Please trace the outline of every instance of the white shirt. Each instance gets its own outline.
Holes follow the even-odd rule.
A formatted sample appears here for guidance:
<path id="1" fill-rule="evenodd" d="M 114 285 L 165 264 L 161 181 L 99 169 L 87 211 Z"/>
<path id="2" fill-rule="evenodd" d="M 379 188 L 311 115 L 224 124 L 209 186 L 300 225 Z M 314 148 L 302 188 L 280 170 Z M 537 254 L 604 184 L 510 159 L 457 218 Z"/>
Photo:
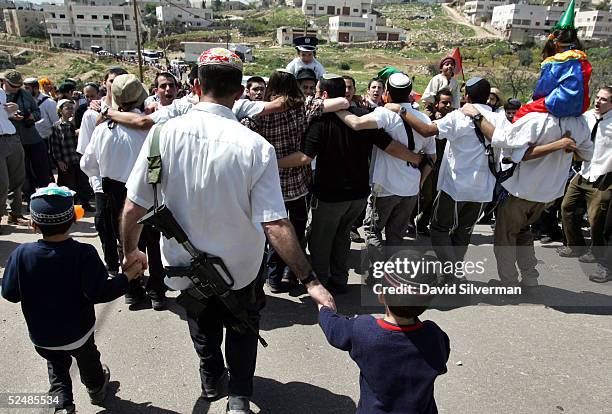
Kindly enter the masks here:
<path id="1" fill-rule="evenodd" d="M 299 71 L 303 69 L 310 69 L 314 71 L 317 79 L 321 79 L 322 75 L 326 73 L 326 71 L 322 64 L 315 58 L 313 58 L 313 61 L 307 64 L 303 62 L 299 56 L 291 61 L 286 67 L 286 70 L 292 73 L 295 77 Z"/>
<path id="2" fill-rule="evenodd" d="M 90 177 L 95 176 L 106 177 L 124 183 L 126 182 L 137 159 L 149 131 L 129 128 L 116 123 L 113 129 L 109 129 L 109 122 L 103 122 L 95 128 L 91 141 L 87 147 L 80 162 L 81 169 Z M 139 110 L 135 109 L 131 111 L 140 114 Z"/>
<path id="3" fill-rule="evenodd" d="M 612 171 L 612 109 L 601 117 L 597 130 L 594 143 L 593 156 L 591 161 L 583 161 L 579 174 L 590 182 L 594 182 L 601 176 Z M 593 109 L 583 114 L 588 124 L 589 131 L 593 130 L 597 119 Z"/>
<path id="4" fill-rule="evenodd" d="M 592 144 L 586 120 L 582 117 L 571 117 L 557 118 L 547 113 L 529 113 L 504 129 L 496 129 L 492 141 L 492 146 L 512 149 L 512 158 L 515 162 L 521 159 L 530 146 L 547 144 L 559 140 L 568 130 L 576 143 L 578 155 L 584 159 L 590 159 L 593 151 Z M 501 184 L 511 195 L 529 201 L 547 203 L 563 196 L 572 160 L 573 154 L 559 150 L 540 158 L 520 162 L 511 177 Z"/>
<path id="5" fill-rule="evenodd" d="M 422 100 L 429 103 L 434 103 L 437 92 L 444 88 L 450 89 L 452 94 L 452 107 L 456 109 L 460 108 L 460 102 L 461 96 L 458 82 L 453 78 L 450 79 L 450 81 L 442 74 L 438 74 L 431 79 L 426 88 L 422 96 Z"/>
<path id="6" fill-rule="evenodd" d="M 158 190 L 160 194 L 160 203 L 166 204 L 197 249 L 221 258 L 235 279 L 234 290 L 240 289 L 252 282 L 259 272 L 264 250 L 265 237 L 261 223 L 281 219 L 287 217 L 281 190 L 275 150 L 264 138 L 239 123 L 230 109 L 220 105 L 209 103 L 198 103 L 188 114 L 172 119 L 165 124 L 160 134 L 160 151 L 162 162 L 162 180 Z M 146 180 L 150 135 L 143 148 L 126 185 L 128 199 L 142 207 L 149 208 L 153 205 L 153 188 Z M 185 266 L 190 264 L 190 255 L 174 240 L 161 238 L 162 260 L 165 266 Z M 187 278 L 166 278 L 166 285 L 181 291 L 192 285 Z"/>
<path id="7" fill-rule="evenodd" d="M 439 173 L 437 189 L 445 192 L 457 202 L 491 202 L 496 179 L 490 171 L 484 145 L 479 140 L 475 132 L 474 124 L 470 117 L 465 115 L 460 111 L 456 110 L 451 112 L 441 119 L 434 121 L 439 129 L 438 139 L 448 139 Z M 504 128 L 509 122 L 503 115 L 492 112 L 490 106 L 479 104 L 474 104 L 483 116 L 497 128 Z"/>
<path id="8" fill-rule="evenodd" d="M 6 92 L 0 87 L 0 135 L 16 134 L 16 130 L 13 124 L 9 119 L 9 115 L 4 106 L 7 102 Z"/>
<path id="9" fill-rule="evenodd" d="M 91 109 L 87 109 L 83 115 L 79 132 L 76 151 L 80 154 L 84 154 L 88 145 L 90 142 L 94 131 L 96 127 L 96 123 L 99 113 Z M 91 176 L 89 179 L 89 183 L 95 193 L 103 193 L 101 178 L 100 176 Z M 101 104 L 103 109 L 106 105 L 102 99 Z"/>
<path id="10" fill-rule="evenodd" d="M 372 179 L 373 187 L 378 197 L 393 195 L 404 196 L 413 196 L 418 194 L 421 174 L 419 169 L 408 166 L 406 162 L 390 155 L 374 146 L 372 157 L 374 165 Z M 376 119 L 378 128 L 381 128 L 395 140 L 408 147 L 408 136 L 400 115 L 383 107 L 378 107 L 370 115 Z M 415 148 L 411 151 L 417 153 L 422 150 L 428 154 L 436 154 L 435 138 L 425 138 L 413 130 Z M 413 109 L 409 103 L 401 104 L 401 106 L 427 124 L 432 123 L 427 116 Z"/>
<path id="11" fill-rule="evenodd" d="M 190 99 L 177 99 L 179 100 L 174 100 L 172 104 L 159 109 L 148 116 L 154 121 L 154 123 L 166 122 L 171 119 L 188 113 L 195 105 Z M 234 104 L 233 110 L 235 117 L 239 120 L 248 117 L 253 117 L 264 111 L 266 102 L 260 101 L 251 101 L 247 99 L 239 99 Z"/>
<path id="12" fill-rule="evenodd" d="M 35 99 L 39 107 L 41 114 L 41 119 L 35 123 L 35 126 L 40 135 L 43 139 L 47 139 L 51 136 L 53 132 L 52 128 L 54 123 L 56 123 L 59 119 L 56 106 L 56 102 L 51 98 L 46 95 L 40 93 Z M 46 97 L 45 101 L 41 103 L 39 102 Z"/>

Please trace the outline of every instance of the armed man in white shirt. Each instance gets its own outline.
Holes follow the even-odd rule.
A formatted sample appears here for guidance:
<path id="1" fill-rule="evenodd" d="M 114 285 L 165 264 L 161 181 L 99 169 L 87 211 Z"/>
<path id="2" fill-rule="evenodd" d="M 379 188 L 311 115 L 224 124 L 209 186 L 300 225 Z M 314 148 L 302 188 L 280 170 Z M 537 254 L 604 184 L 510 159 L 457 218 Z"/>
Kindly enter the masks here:
<path id="1" fill-rule="evenodd" d="M 370 263 L 381 262 L 393 255 L 402 245 L 413 211 L 417 204 L 421 184 L 429 173 L 436 158 L 435 138 L 425 138 L 412 130 L 410 126 L 404 123 L 400 115 L 384 107 L 378 107 L 373 112 L 359 117 L 344 110 L 336 113 L 347 125 L 356 130 L 367 129 L 383 129 L 395 140 L 406 146 L 411 152 L 425 154 L 423 165 L 416 165 L 394 157 L 374 147 L 372 151 L 372 191 L 368 201 L 364 224 L 364 230 Z M 395 107 L 399 107 L 400 113 L 409 111 L 426 123 L 431 123 L 427 116 L 412 108 L 409 99 L 412 88 L 412 80 L 405 73 L 394 73 L 387 80 L 386 93 Z M 384 229 L 385 241 L 381 238 Z M 422 175 L 421 167 L 425 168 Z"/>
<path id="2" fill-rule="evenodd" d="M 416 132 L 425 137 L 434 136 L 438 139 L 448 139 L 440 169 L 437 186 L 438 194 L 434 202 L 430 230 L 433 249 L 446 270 L 452 268 L 464 259 L 474 226 L 482 213 L 485 204 L 492 201 L 496 178 L 490 167 L 490 160 L 485 143 L 478 137 L 472 119 L 459 111 L 453 111 L 441 119 L 428 124 L 410 112 L 401 113 L 402 116 Z M 473 103 L 487 120 L 497 127 L 503 127 L 509 123 L 503 114 L 494 113 L 485 103 L 489 97 L 490 85 L 487 80 L 475 77 L 466 82 L 467 101 Z M 452 279 L 452 274 L 446 274 L 447 279 Z"/>
<path id="3" fill-rule="evenodd" d="M 102 186 L 102 179 L 98 176 L 90 176 L 89 183 L 94 192 L 96 210 L 94 220 L 94 225 L 100 239 L 104 256 L 104 261 L 109 272 L 114 275 L 118 274 L 120 264 L 117 240 L 115 233 L 112 228 L 112 222 L 110 218 L 110 211 L 108 197 L 104 192 Z M 127 71 L 119 67 L 114 67 L 107 70 L 104 79 L 104 83 L 107 93 L 100 101 L 98 111 L 90 107 L 83 115 L 77 143 L 77 153 L 83 155 L 92 137 L 97 124 L 97 120 L 101 111 L 111 107 L 112 101 L 112 85 L 114 80 L 117 76 L 127 74 Z"/>
<path id="4" fill-rule="evenodd" d="M 208 401 L 218 400 L 228 395 L 227 414 L 248 414 L 256 362 L 260 312 L 265 302 L 262 278 L 265 237 L 304 285 L 315 302 L 335 308 L 332 297 L 317 279 L 303 253 L 285 211 L 274 148 L 261 136 L 238 123 L 232 109 L 234 103 L 242 94 L 242 62 L 238 56 L 226 49 L 214 48 L 203 53 L 198 59 L 199 77 L 195 84 L 201 101 L 185 115 L 172 119 L 151 131 L 127 183 L 128 194 L 122 217 L 122 234 L 125 256 L 124 266 L 140 260 L 146 267 L 146 257 L 138 248 L 137 243 L 142 226 L 137 223 L 151 207 L 155 207 L 147 217 L 155 216 L 161 211 L 171 211 L 177 223 L 172 229 L 182 228 L 185 234 L 180 236 L 182 245 L 173 238 L 162 238 L 162 258 L 168 272 L 167 285 L 182 292 L 177 300 L 186 307 L 190 334 L 200 360 L 201 398 Z M 215 275 L 223 277 L 224 297 L 206 292 L 203 287 L 215 280 Z M 194 256 L 216 261 L 215 268 L 203 272 Z M 151 180 L 153 166 L 148 163 L 148 156 L 158 160 L 157 173 Z M 225 360 L 221 349 L 224 325 L 227 329 L 225 336 Z M 238 322 L 233 311 L 238 306 L 243 318 Z M 233 298 L 233 309 L 227 301 L 227 297 Z"/>
<path id="5" fill-rule="evenodd" d="M 593 153 L 593 146 L 586 120 L 582 117 L 567 117 L 559 118 L 547 113 L 531 113 L 521 118 L 516 122 L 505 127 L 492 124 L 479 107 L 465 104 L 461 111 L 471 117 L 493 147 L 505 149 L 506 153 L 516 165 L 513 174 L 500 184 L 508 194 L 501 200 L 497 210 L 494 237 L 494 252 L 496 257 L 499 280 L 493 278 L 488 282 L 492 285 L 511 286 L 519 286 L 517 264 L 521 277 L 520 286 L 530 288 L 538 286 L 539 273 L 536 268 L 537 262 L 530 226 L 537 221 L 545 207 L 563 195 L 573 157 L 583 160 L 590 160 Z"/>
<path id="6" fill-rule="evenodd" d="M 111 122 L 103 122 L 97 126 L 80 162 L 81 169 L 90 177 L 102 176 L 102 188 L 108 199 L 112 229 L 118 242 L 120 243 L 119 222 L 127 191 L 125 185 L 147 136 L 147 131 L 128 128 Z M 160 233 L 148 227 L 141 235 L 138 247 L 146 251 L 149 258 L 149 278 L 146 285 L 146 292 L 150 299 L 154 310 L 162 310 L 165 306 L 165 294 L 166 288 L 163 282 L 164 275 L 159 243 Z M 147 96 L 147 92 L 136 76 L 129 74 L 114 77 L 111 91 L 112 97 L 111 106 L 119 111 L 140 113 L 144 102 Z M 139 280 L 130 281 L 130 288 L 125 297 L 126 304 L 135 305 L 143 301 L 145 297 L 145 292 Z"/>
<path id="7" fill-rule="evenodd" d="M 561 207 L 563 227 L 568 245 L 558 250 L 561 257 L 578 257 L 581 262 L 595 262 L 604 259 L 607 247 L 604 235 L 604 225 L 611 193 L 610 186 L 612 162 L 612 87 L 608 86 L 599 90 L 595 99 L 594 107 L 583 115 L 586 119 L 590 131 L 590 139 L 594 143 L 593 156 L 590 161 L 584 161 L 578 174 L 571 180 L 565 194 Z M 591 252 L 585 252 L 586 244 L 582 234 L 581 223 L 582 217 L 576 214 L 576 210 L 586 208 L 591 230 Z M 594 281 L 598 281 L 602 278 L 593 276 Z M 597 270 L 603 278 L 602 268 Z"/>

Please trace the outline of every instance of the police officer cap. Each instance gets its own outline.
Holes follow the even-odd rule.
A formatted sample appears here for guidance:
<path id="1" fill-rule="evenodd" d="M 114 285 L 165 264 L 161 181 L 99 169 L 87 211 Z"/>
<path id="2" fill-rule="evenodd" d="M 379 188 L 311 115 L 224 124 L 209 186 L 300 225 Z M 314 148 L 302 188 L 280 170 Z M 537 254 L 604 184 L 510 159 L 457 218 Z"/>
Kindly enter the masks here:
<path id="1" fill-rule="evenodd" d="M 308 52 L 312 52 L 317 49 L 318 41 L 317 37 L 309 36 L 296 37 L 293 42 L 295 47 L 300 51 Z"/>
<path id="2" fill-rule="evenodd" d="M 412 84 L 412 82 L 409 76 L 403 73 L 394 73 L 390 75 L 388 80 L 388 84 L 392 87 L 400 89 L 409 88 Z"/>
<path id="3" fill-rule="evenodd" d="M 299 81 L 308 80 L 315 80 L 316 82 L 317 78 L 315 73 L 312 69 L 306 68 L 302 68 L 304 69 L 300 69 L 297 73 L 296 79 Z"/>
<path id="4" fill-rule="evenodd" d="M 322 79 L 328 80 L 337 79 L 342 79 L 342 76 L 336 74 L 330 73 L 326 73 L 322 75 Z"/>

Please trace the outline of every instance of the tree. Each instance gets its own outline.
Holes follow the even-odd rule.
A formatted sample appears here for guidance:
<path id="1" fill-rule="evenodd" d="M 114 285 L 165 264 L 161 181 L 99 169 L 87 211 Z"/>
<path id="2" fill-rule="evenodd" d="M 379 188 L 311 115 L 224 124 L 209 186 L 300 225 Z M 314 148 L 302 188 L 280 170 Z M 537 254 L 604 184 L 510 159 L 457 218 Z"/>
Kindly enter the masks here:
<path id="1" fill-rule="evenodd" d="M 520 65 L 526 67 L 530 67 L 533 62 L 533 55 L 529 49 L 521 49 L 523 50 L 519 50 L 518 55 Z"/>

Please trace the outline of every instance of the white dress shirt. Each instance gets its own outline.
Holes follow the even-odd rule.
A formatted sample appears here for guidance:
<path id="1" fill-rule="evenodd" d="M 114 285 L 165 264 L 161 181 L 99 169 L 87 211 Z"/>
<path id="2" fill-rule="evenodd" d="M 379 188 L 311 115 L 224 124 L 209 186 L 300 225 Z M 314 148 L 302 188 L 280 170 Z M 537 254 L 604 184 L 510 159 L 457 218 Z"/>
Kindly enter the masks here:
<path id="1" fill-rule="evenodd" d="M 593 146 L 590 140 L 590 132 L 584 117 L 567 117 L 559 118 L 547 113 L 529 113 L 521 118 L 516 122 L 503 129 L 496 128 L 492 141 L 494 147 L 512 149 L 512 159 L 516 162 L 521 159 L 530 146 L 547 144 L 559 140 L 566 132 L 570 132 L 572 137 L 576 142 L 578 155 L 583 159 L 591 159 L 593 151 Z M 540 158 L 526 161 L 520 161 L 511 177 L 501 184 L 511 195 L 529 201 L 547 203 L 555 200 L 563 195 L 568 177 L 573 155 L 562 150 L 558 150 Z"/>
<path id="2" fill-rule="evenodd" d="M 321 63 L 315 58 L 313 58 L 313 61 L 307 64 L 303 62 L 299 56 L 291 61 L 286 67 L 286 70 L 290 72 L 296 77 L 299 71 L 303 69 L 309 69 L 313 70 L 318 80 L 323 76 L 322 75 L 326 73 L 325 69 Z"/>
<path id="3" fill-rule="evenodd" d="M 437 189 L 445 192 L 457 202 L 491 202 L 496 179 L 490 171 L 484 145 L 480 142 L 476 134 L 474 124 L 471 118 L 465 115 L 460 111 L 456 110 L 451 112 L 441 119 L 435 121 L 439 132 L 437 139 L 448 139 L 439 173 Z M 501 129 L 510 124 L 504 115 L 492 112 L 490 106 L 479 104 L 474 104 L 483 116 L 497 128 Z"/>
<path id="4" fill-rule="evenodd" d="M 594 142 L 593 156 L 590 161 L 583 161 L 579 174 L 590 182 L 594 182 L 601 176 L 612 171 L 612 109 L 602 116 L 598 125 Z M 597 118 L 593 110 L 589 110 L 583 115 L 587 122 L 589 131 L 593 131 Z"/>
<path id="5" fill-rule="evenodd" d="M 421 99 L 426 102 L 431 104 L 435 103 L 435 96 L 437 92 L 444 88 L 450 89 L 452 96 L 452 107 L 456 109 L 460 108 L 460 103 L 461 95 L 459 85 L 457 81 L 453 78 L 450 79 L 450 81 L 442 74 L 438 74 L 431 79 L 426 88 L 423 94 Z"/>
<path id="6" fill-rule="evenodd" d="M 162 128 L 159 141 L 162 164 L 161 184 L 158 188 L 160 203 L 167 205 L 196 248 L 207 253 L 219 256 L 235 279 L 234 290 L 241 289 L 254 280 L 258 273 L 264 252 L 265 237 L 261 223 L 273 221 L 287 217 L 281 190 L 275 150 L 264 138 L 239 123 L 230 109 L 220 105 L 209 103 L 198 103 L 188 114 L 169 120 Z M 152 129 L 126 185 L 128 199 L 142 207 L 149 208 L 153 205 L 153 188 L 146 180 L 147 162 Z M 190 256 L 176 241 L 161 238 L 162 260 L 165 266 L 185 266 L 190 264 Z M 166 278 L 166 285 L 181 291 L 192 285 L 187 278 Z"/>
<path id="7" fill-rule="evenodd" d="M 80 154 L 84 154 L 88 145 L 90 142 L 96 127 L 96 123 L 99 113 L 91 109 L 87 109 L 83 115 L 79 132 L 76 151 Z M 89 183 L 95 193 L 103 193 L 101 178 L 100 176 L 89 176 Z M 102 99 L 101 106 L 103 107 L 107 106 Z"/>
<path id="8" fill-rule="evenodd" d="M 9 135 L 16 134 L 16 130 L 13 124 L 9 119 L 9 115 L 4 106 L 7 102 L 6 92 L 0 87 L 0 135 Z"/>
<path id="9" fill-rule="evenodd" d="M 126 183 L 149 131 L 129 128 L 116 123 L 112 129 L 109 128 L 110 121 L 99 124 L 95 129 L 92 138 L 83 155 L 80 162 L 81 169 L 90 177 L 95 176 L 106 177 L 124 183 Z M 139 110 L 135 109 L 130 112 L 141 114 Z"/>
<path id="10" fill-rule="evenodd" d="M 171 119 L 188 113 L 196 104 L 193 103 L 191 99 L 177 99 L 179 100 L 174 100 L 172 104 L 158 109 L 148 116 L 153 120 L 154 123 L 166 122 Z M 253 117 L 264 111 L 266 102 L 260 101 L 253 101 L 246 99 L 239 99 L 234 103 L 233 110 L 235 117 L 239 120 L 248 117 Z"/>
<path id="11" fill-rule="evenodd" d="M 413 196 L 418 194 L 421 174 L 419 169 L 408 166 L 406 162 L 390 155 L 374 146 L 372 157 L 373 170 L 372 177 L 373 188 L 378 198 L 391 195 L 406 196 Z M 378 128 L 381 128 L 395 140 L 408 147 L 408 136 L 400 115 L 383 107 L 378 107 L 371 114 L 376 120 Z M 422 150 L 428 154 L 436 154 L 436 149 L 434 137 L 425 138 L 413 130 L 415 148 L 411 151 L 417 153 Z M 425 115 L 413 109 L 409 103 L 401 104 L 401 106 L 427 124 L 431 123 L 430 119 Z"/>
<path id="12" fill-rule="evenodd" d="M 56 102 L 51 98 L 46 95 L 40 93 L 35 99 L 39 107 L 41 114 L 41 119 L 35 123 L 35 126 L 40 135 L 44 139 L 48 139 L 52 135 L 53 131 L 52 127 L 59 119 L 56 106 Z M 47 99 L 40 103 L 45 96 Z"/>

